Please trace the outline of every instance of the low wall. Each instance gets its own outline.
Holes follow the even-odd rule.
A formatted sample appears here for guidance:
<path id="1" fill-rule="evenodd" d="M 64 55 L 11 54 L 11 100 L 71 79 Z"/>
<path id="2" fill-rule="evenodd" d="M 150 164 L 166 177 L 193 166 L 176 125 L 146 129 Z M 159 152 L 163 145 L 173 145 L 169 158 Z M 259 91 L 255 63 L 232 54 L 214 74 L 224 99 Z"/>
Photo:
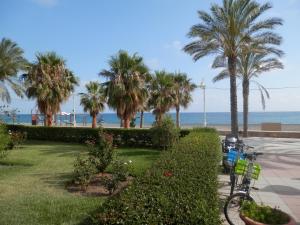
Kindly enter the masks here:
<path id="1" fill-rule="evenodd" d="M 251 137 L 264 137 L 281 138 L 300 138 L 300 132 L 296 132 L 278 131 L 248 131 L 248 136 Z M 222 130 L 218 130 L 219 134 L 222 135 L 226 135 L 231 133 L 230 131 L 226 130 L 227 131 Z M 242 132 L 241 135 L 242 137 Z"/>

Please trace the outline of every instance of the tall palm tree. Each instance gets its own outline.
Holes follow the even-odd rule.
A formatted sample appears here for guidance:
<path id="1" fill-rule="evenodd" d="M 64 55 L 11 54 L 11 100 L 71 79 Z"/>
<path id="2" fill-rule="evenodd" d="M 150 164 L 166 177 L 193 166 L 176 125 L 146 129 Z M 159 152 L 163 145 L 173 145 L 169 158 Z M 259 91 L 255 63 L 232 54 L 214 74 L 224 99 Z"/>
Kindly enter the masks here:
<path id="1" fill-rule="evenodd" d="M 148 73 L 147 75 L 146 73 L 145 81 L 145 85 L 147 92 L 147 100 L 146 98 L 143 104 L 144 105 L 141 105 L 139 110 L 140 114 L 140 128 L 143 128 L 144 118 L 144 113 L 145 111 L 149 111 L 150 109 L 149 100 L 150 96 L 149 94 L 151 91 L 151 85 L 152 77 L 150 73 Z"/>
<path id="2" fill-rule="evenodd" d="M 147 98 L 147 90 L 145 87 L 145 77 L 148 72 L 148 69 L 143 62 L 143 58 L 136 54 L 130 55 L 125 51 L 120 50 L 116 56 L 112 56 L 109 62 L 110 69 L 101 71 L 100 75 L 105 77 L 109 80 L 104 84 L 105 86 L 105 95 L 107 96 L 107 100 L 108 106 L 112 108 L 117 111 L 117 115 L 122 121 L 125 128 L 129 128 L 131 120 L 139 109 L 141 105 L 143 105 Z"/>
<path id="3" fill-rule="evenodd" d="M 258 2 L 251 0 L 223 0 L 223 4 L 221 6 L 217 4 L 213 4 L 210 9 L 211 13 L 210 14 L 204 11 L 197 12 L 202 23 L 192 26 L 188 36 L 197 39 L 184 47 L 184 51 L 193 56 L 195 61 L 203 57 L 211 54 L 216 55 L 215 61 L 227 61 L 228 69 L 230 76 L 230 93 L 231 115 L 231 131 L 234 135 L 238 135 L 237 93 L 236 88 L 236 74 L 237 58 L 243 48 L 252 43 L 262 44 L 260 45 L 256 45 L 275 53 L 277 50 L 273 48 L 273 44 L 277 44 L 281 42 L 281 37 L 280 37 L 271 31 L 278 25 L 282 25 L 282 20 L 279 18 L 266 18 L 259 20 L 262 14 L 263 14 L 272 7 L 270 3 L 260 4 Z M 257 49 L 258 53 L 261 49 Z"/>
<path id="4" fill-rule="evenodd" d="M 23 97 L 24 90 L 21 84 L 17 78 L 18 71 L 23 71 L 27 69 L 28 64 L 27 60 L 23 57 L 24 51 L 14 42 L 8 39 L 3 38 L 0 43 L 0 96 L 2 100 L 8 102 L 6 103 L 11 103 L 11 98 L 8 90 L 5 84 L 6 81 L 11 88 L 18 96 Z"/>
<path id="5" fill-rule="evenodd" d="M 38 107 L 41 113 L 45 114 L 44 126 L 52 126 L 52 118 L 54 114 L 60 111 L 60 105 L 69 98 L 72 92 L 74 92 L 74 86 L 78 84 L 78 80 L 72 72 L 66 68 L 66 63 L 64 59 L 59 56 L 54 52 L 44 53 L 46 54 L 39 53 L 36 55 L 37 61 L 32 64 L 29 70 L 27 75 L 25 77 L 26 93 L 29 98 L 36 99 Z"/>
<path id="6" fill-rule="evenodd" d="M 98 82 L 94 82 L 92 81 L 85 85 L 85 86 L 87 90 L 87 93 L 80 93 L 81 97 L 80 104 L 83 105 L 84 109 L 85 112 L 89 111 L 90 115 L 92 118 L 92 128 L 96 128 L 97 126 L 97 116 L 100 112 L 104 110 L 104 105 L 106 100 L 104 94 L 104 89 L 102 85 Z"/>
<path id="7" fill-rule="evenodd" d="M 258 88 L 260 92 L 262 105 L 263 109 L 265 109 L 265 97 L 269 98 L 269 94 L 266 88 L 254 79 L 263 73 L 270 71 L 274 69 L 283 69 L 283 64 L 275 57 L 269 57 L 269 54 L 267 52 L 263 53 L 257 53 L 253 52 L 250 47 L 250 49 L 243 49 L 242 54 L 238 57 L 237 66 L 237 76 L 242 80 L 243 94 L 243 136 L 246 137 L 248 136 L 248 124 L 249 90 L 250 82 L 254 83 Z M 226 63 L 219 62 L 213 65 L 214 69 L 215 68 L 225 67 L 225 69 L 218 74 L 213 80 L 215 82 L 230 77 L 227 67 Z M 282 56 L 280 54 L 276 56 Z"/>
<path id="8" fill-rule="evenodd" d="M 196 84 L 192 83 L 190 78 L 188 79 L 186 74 L 184 73 L 175 73 L 173 78 L 174 80 L 174 91 L 175 97 L 174 106 L 176 110 L 176 125 L 178 129 L 180 126 L 180 108 L 181 106 L 185 108 L 187 108 L 190 102 L 191 104 L 192 100 L 191 92 L 197 87 Z"/>
<path id="9" fill-rule="evenodd" d="M 150 86 L 150 90 L 149 106 L 154 109 L 153 110 L 153 114 L 155 115 L 156 121 L 159 125 L 160 124 L 163 118 L 164 114 L 170 110 L 173 107 L 175 99 L 174 84 L 174 79 L 172 75 L 173 74 L 168 73 L 165 71 L 155 71 L 155 73 L 153 77 L 152 78 Z"/>

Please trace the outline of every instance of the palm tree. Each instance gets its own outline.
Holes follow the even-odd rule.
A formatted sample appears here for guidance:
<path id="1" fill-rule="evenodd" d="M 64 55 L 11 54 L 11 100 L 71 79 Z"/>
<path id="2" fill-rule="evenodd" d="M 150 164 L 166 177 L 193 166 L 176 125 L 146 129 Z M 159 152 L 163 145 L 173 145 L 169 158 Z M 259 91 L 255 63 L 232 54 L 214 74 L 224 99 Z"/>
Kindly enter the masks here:
<path id="1" fill-rule="evenodd" d="M 84 109 L 85 112 L 89 111 L 90 115 L 92 118 L 92 128 L 96 128 L 97 124 L 97 116 L 100 112 L 104 110 L 104 105 L 106 100 L 104 94 L 104 89 L 99 82 L 92 82 L 92 81 L 85 85 L 85 86 L 87 90 L 87 93 L 80 93 L 81 97 L 80 104 L 83 105 Z"/>
<path id="2" fill-rule="evenodd" d="M 28 64 L 27 60 L 23 57 L 24 51 L 14 42 L 8 39 L 3 38 L 0 43 L 0 96 L 2 100 L 8 102 L 6 103 L 11 103 L 11 98 L 8 90 L 5 84 L 6 81 L 11 88 L 18 96 L 23 97 L 23 92 L 24 92 L 23 88 L 17 78 L 18 72 L 26 70 Z"/>
<path id="3" fill-rule="evenodd" d="M 237 66 L 237 76 L 242 80 L 243 94 L 243 136 L 246 137 L 248 136 L 248 121 L 249 91 L 250 81 L 257 85 L 259 91 L 260 91 L 262 106 L 265 110 L 265 97 L 269 98 L 269 94 L 266 88 L 258 82 L 252 79 L 256 78 L 264 72 L 270 71 L 274 69 L 283 69 L 283 65 L 277 58 L 273 57 L 268 57 L 269 54 L 265 53 L 256 53 L 248 49 L 249 50 L 243 49 L 242 54 L 238 57 Z M 214 69 L 215 68 L 225 67 L 225 69 L 218 74 L 213 80 L 215 82 L 230 77 L 227 67 L 226 63 L 219 62 L 213 65 Z M 281 54 L 277 55 L 281 57 Z"/>
<path id="4" fill-rule="evenodd" d="M 74 86 L 78 84 L 78 80 L 71 71 L 66 68 L 66 63 L 64 59 L 60 57 L 54 52 L 51 52 L 43 54 L 39 53 L 36 55 L 37 61 L 32 64 L 27 75 L 25 77 L 26 94 L 30 98 L 37 99 L 37 105 L 41 113 L 45 114 L 44 126 L 52 126 L 52 118 L 54 114 L 60 111 L 60 105 L 69 98 L 72 92 L 74 92 Z"/>
<path id="5" fill-rule="evenodd" d="M 107 97 L 107 102 L 110 107 L 117 111 L 117 114 L 125 128 L 129 128 L 131 119 L 135 116 L 136 113 L 146 100 L 148 95 L 147 90 L 145 87 L 145 79 L 148 69 L 143 62 L 143 58 L 134 53 L 131 57 L 126 51 L 120 50 L 116 56 L 112 56 L 109 62 L 110 69 L 101 71 L 100 75 L 105 77 L 109 80 L 104 84 L 105 86 L 105 94 Z"/>
<path id="6" fill-rule="evenodd" d="M 180 125 L 180 106 L 187 108 L 190 102 L 192 102 L 192 99 L 191 92 L 197 87 L 196 84 L 192 83 L 191 80 L 192 79 L 188 79 L 186 74 L 184 73 L 175 73 L 173 78 L 174 80 L 174 87 L 175 97 L 174 106 L 176 110 L 176 125 L 178 129 Z"/>
<path id="7" fill-rule="evenodd" d="M 282 20 L 279 18 L 266 18 L 258 21 L 262 14 L 271 8 L 270 3 L 260 4 L 258 2 L 251 0 L 223 0 L 223 5 L 213 4 L 210 9 L 211 14 L 204 11 L 197 12 L 202 23 L 192 26 L 188 36 L 197 39 L 184 47 L 184 51 L 193 56 L 195 61 L 203 57 L 211 54 L 216 55 L 215 61 L 227 61 L 228 69 L 230 76 L 230 92 L 231 114 L 231 133 L 237 136 L 238 132 L 237 98 L 236 83 L 236 74 L 237 58 L 242 49 L 252 43 L 260 44 L 259 46 L 271 52 L 275 52 L 278 51 L 271 46 L 274 44 L 279 44 L 282 38 L 271 31 L 278 25 L 282 25 Z M 258 53 L 261 49 L 257 49 Z"/>
<path id="8" fill-rule="evenodd" d="M 172 75 L 173 74 L 168 73 L 165 71 L 155 71 L 155 73 L 153 77 L 152 78 L 150 86 L 150 90 L 149 106 L 154 109 L 153 110 L 153 114 L 155 115 L 156 121 L 159 125 L 160 124 L 162 120 L 165 113 L 169 111 L 171 107 L 173 107 L 175 99 L 174 84 L 174 79 Z"/>

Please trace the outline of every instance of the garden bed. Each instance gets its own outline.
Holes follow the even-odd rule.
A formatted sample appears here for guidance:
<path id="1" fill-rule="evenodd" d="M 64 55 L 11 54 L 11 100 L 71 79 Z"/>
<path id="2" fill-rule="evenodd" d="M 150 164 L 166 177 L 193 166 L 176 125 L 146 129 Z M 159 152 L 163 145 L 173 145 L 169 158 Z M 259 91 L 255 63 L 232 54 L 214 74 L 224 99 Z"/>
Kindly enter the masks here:
<path id="1" fill-rule="evenodd" d="M 112 179 L 112 174 L 108 173 L 100 173 L 96 175 L 95 175 L 93 179 L 91 181 L 88 186 L 85 190 L 82 190 L 81 186 L 77 184 L 71 183 L 73 184 L 67 184 L 67 190 L 72 193 L 76 195 L 89 196 L 113 196 L 119 193 L 120 192 L 130 184 L 134 178 L 131 176 L 127 177 L 127 180 L 119 183 L 117 186 L 117 188 L 114 192 L 110 194 L 108 189 L 106 188 L 104 183 L 103 178 Z"/>

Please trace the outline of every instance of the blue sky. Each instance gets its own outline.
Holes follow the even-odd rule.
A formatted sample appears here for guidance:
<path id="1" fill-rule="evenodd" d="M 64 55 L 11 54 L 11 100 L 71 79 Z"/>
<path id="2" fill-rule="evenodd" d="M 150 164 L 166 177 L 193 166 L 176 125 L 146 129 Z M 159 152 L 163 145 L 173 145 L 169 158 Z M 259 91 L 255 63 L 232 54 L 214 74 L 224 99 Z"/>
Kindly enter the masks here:
<path id="1" fill-rule="evenodd" d="M 55 51 L 67 60 L 67 65 L 80 78 L 81 86 L 77 88 L 77 92 L 81 92 L 85 83 L 91 80 L 101 80 L 97 74 L 107 66 L 107 60 L 121 48 L 132 53 L 137 52 L 144 57 L 145 62 L 152 70 L 165 69 L 171 72 L 176 71 L 186 72 L 198 85 L 203 78 L 207 86 L 207 110 L 211 112 L 220 112 L 229 111 L 229 90 L 223 90 L 229 87 L 229 81 L 225 80 L 215 84 L 211 82 L 212 78 L 218 72 L 210 68 L 212 57 L 206 57 L 196 62 L 180 49 L 190 41 L 186 35 L 190 27 L 198 22 L 196 10 L 208 10 L 211 3 L 221 1 L 195 0 L 95 0 L 84 1 L 58 0 L 0 0 L 1 11 L 0 18 L 0 38 L 5 37 L 17 42 L 25 50 L 25 56 L 31 61 L 35 60 L 35 52 Z M 285 66 L 284 70 L 264 74 L 257 80 L 266 87 L 297 87 L 299 88 L 276 89 L 270 90 L 271 99 L 267 103 L 266 111 L 300 111 L 300 75 L 298 67 L 300 63 L 300 44 L 299 40 L 300 34 L 299 24 L 300 18 L 300 0 L 275 0 L 271 1 L 274 7 L 266 15 L 271 16 L 278 16 L 284 19 L 284 26 L 275 31 L 284 37 L 282 48 L 286 54 L 282 60 Z M 14 96 L 13 98 L 12 107 L 16 107 L 26 114 L 36 105 L 33 101 L 21 100 Z M 193 93 L 194 101 L 187 110 L 191 112 L 202 111 L 202 92 L 198 89 Z M 262 111 L 259 93 L 254 90 L 250 96 L 250 111 Z M 71 100 L 62 106 L 62 111 L 71 111 L 73 105 Z M 239 90 L 238 103 L 240 112 L 242 109 L 241 90 Z M 76 111 L 83 112 L 78 103 L 80 97 L 76 97 Z"/>

